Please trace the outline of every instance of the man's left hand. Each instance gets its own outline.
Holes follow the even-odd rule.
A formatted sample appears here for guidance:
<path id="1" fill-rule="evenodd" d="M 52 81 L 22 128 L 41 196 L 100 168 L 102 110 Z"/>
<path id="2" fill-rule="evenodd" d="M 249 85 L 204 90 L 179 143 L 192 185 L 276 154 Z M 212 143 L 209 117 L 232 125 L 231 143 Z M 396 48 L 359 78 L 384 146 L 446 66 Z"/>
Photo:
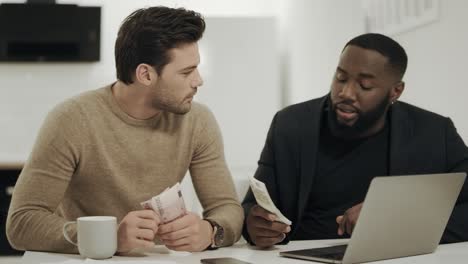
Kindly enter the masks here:
<path id="1" fill-rule="evenodd" d="M 342 215 L 337 217 L 336 221 L 339 226 L 338 227 L 338 235 L 343 235 L 347 232 L 350 236 L 351 235 L 356 224 L 363 204 L 361 203 L 356 205 L 345 211 L 346 212 Z"/>
<path id="2" fill-rule="evenodd" d="M 210 223 L 201 219 L 196 213 L 189 212 L 188 214 L 169 223 L 159 225 L 158 235 L 166 247 L 172 250 L 195 252 L 205 250 L 211 244 L 211 240 L 213 229 Z"/>

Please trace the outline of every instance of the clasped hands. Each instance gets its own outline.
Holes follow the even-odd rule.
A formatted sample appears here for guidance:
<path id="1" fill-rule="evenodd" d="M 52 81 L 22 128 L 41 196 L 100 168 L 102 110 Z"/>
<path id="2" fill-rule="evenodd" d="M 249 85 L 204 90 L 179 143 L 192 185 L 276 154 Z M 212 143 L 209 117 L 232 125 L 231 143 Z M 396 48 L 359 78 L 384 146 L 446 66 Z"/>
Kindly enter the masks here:
<path id="1" fill-rule="evenodd" d="M 272 246 L 284 240 L 286 236 L 286 234 L 290 232 L 291 228 L 289 225 L 276 221 L 276 216 L 268 211 L 257 205 L 254 205 L 250 210 L 246 221 L 247 227 L 247 231 L 253 243 L 260 248 L 264 248 Z M 345 234 L 350 234 L 352 233 L 362 207 L 362 202 L 346 210 L 344 214 L 337 217 L 336 220 L 338 227 L 337 233 L 341 236 Z"/>
<path id="2" fill-rule="evenodd" d="M 162 224 L 159 216 L 153 210 L 141 210 L 128 213 L 121 221 L 118 228 L 118 253 L 126 253 L 136 248 L 150 248 L 154 247 L 154 240 L 157 236 L 168 249 L 179 251 L 187 251 L 191 252 L 202 251 L 208 247 L 211 243 L 211 238 L 213 230 L 210 223 L 202 219 L 196 214 L 190 212 L 186 215 L 171 222 Z"/>

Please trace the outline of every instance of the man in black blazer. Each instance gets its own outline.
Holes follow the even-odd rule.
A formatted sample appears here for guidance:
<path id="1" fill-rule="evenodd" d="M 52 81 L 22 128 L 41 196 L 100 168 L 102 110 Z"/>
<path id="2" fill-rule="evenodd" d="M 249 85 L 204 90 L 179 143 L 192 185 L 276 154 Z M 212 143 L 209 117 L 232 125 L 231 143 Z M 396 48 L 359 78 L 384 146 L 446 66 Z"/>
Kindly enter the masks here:
<path id="1" fill-rule="evenodd" d="M 263 248 L 279 243 L 286 243 L 290 240 L 315 239 L 325 239 L 349 237 L 357 220 L 363 201 L 371 180 L 374 176 L 459 172 L 468 172 L 468 149 L 450 119 L 405 103 L 397 101 L 404 89 L 403 77 L 407 64 L 407 54 L 397 42 L 381 34 L 363 34 L 349 41 L 343 49 L 332 83 L 330 93 L 324 97 L 290 106 L 280 111 L 274 116 L 254 177 L 265 183 L 274 203 L 284 215 L 292 221 L 292 226 L 275 221 L 275 216 L 257 205 L 250 188 L 243 202 L 246 217 L 243 234 L 250 243 Z M 468 240 L 468 187 L 465 183 L 442 239 L 443 244 Z"/>

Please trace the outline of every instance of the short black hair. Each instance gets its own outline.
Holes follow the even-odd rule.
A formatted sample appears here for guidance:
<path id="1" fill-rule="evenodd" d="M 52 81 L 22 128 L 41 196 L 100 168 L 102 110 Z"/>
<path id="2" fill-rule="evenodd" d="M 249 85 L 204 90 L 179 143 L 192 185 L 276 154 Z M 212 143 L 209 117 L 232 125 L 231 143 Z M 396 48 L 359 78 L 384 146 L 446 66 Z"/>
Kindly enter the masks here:
<path id="1" fill-rule="evenodd" d="M 139 9 L 130 14 L 123 22 L 119 30 L 115 45 L 115 58 L 117 77 L 119 80 L 127 84 L 133 83 L 133 75 L 138 65 L 142 63 L 146 63 L 154 67 L 159 75 L 163 69 L 170 61 L 170 57 L 168 51 L 181 45 L 197 42 L 203 35 L 205 28 L 205 23 L 203 18 L 199 13 L 181 8 L 170 8 L 161 6 L 153 7 Z"/>
<path id="2" fill-rule="evenodd" d="M 407 67 L 408 59 L 407 55 L 403 47 L 397 42 L 391 38 L 387 36 L 381 34 L 375 33 L 367 33 L 358 36 L 350 40 L 345 46 L 343 50 L 349 45 L 360 47 L 366 49 L 377 51 L 388 59 L 388 63 L 398 76 L 401 80 L 405 73 Z"/>

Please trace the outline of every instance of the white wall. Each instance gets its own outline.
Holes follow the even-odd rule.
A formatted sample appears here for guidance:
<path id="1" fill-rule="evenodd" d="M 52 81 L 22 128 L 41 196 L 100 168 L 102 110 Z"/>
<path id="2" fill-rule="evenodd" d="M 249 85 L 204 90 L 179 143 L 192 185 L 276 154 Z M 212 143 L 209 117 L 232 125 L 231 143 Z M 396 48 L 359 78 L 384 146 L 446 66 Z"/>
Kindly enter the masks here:
<path id="1" fill-rule="evenodd" d="M 415 104 L 424 108 L 452 118 L 465 143 L 468 143 L 468 122 L 466 118 L 467 108 L 468 88 L 466 79 L 468 56 L 468 36 L 466 28 L 468 24 L 468 1 L 460 0 L 441 1 L 439 20 L 432 23 L 401 34 L 395 35 L 395 39 L 401 43 L 408 53 L 409 60 L 408 69 L 405 77 L 406 85 L 402 100 Z"/>
<path id="2" fill-rule="evenodd" d="M 278 49 L 276 42 L 277 30 L 275 17 L 206 17 L 207 26 L 204 37 L 200 42 L 200 49 L 203 63 L 199 66 L 204 78 L 204 85 L 199 90 L 198 100 L 210 106 L 218 119 L 225 141 L 226 158 L 232 168 L 242 168 L 255 166 L 266 137 L 267 131 L 274 113 L 280 108 L 279 62 Z"/>
<path id="3" fill-rule="evenodd" d="M 284 59 L 285 81 L 286 88 L 284 103 L 288 104 L 300 102 L 324 95 L 329 91 L 333 73 L 336 68 L 340 53 L 345 43 L 351 38 L 364 32 L 364 26 L 363 11 L 358 1 L 334 0 L 299 0 L 289 1 L 285 0 L 282 14 L 282 49 Z"/>

